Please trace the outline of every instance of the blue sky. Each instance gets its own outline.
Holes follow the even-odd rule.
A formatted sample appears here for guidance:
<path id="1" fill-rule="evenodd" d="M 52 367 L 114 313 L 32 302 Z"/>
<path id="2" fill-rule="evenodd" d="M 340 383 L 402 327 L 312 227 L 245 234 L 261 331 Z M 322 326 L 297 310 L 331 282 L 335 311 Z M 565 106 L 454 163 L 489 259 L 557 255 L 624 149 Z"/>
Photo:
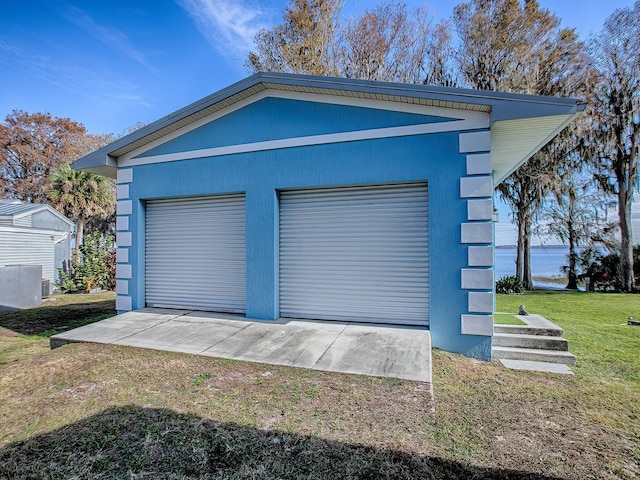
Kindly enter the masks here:
<path id="1" fill-rule="evenodd" d="M 100 0 L 91 1 L 69 0 L 5 0 L 0 18 L 0 115 L 2 119 L 14 109 L 32 112 L 42 111 L 81 122 L 93 133 L 118 133 L 138 122 L 149 123 L 249 75 L 243 64 L 257 30 L 280 22 L 286 0 Z M 575 27 L 583 37 L 600 30 L 604 18 L 616 8 L 632 5 L 633 0 L 540 0 L 541 5 L 556 13 L 567 27 Z M 450 16 L 453 8 L 460 1 L 448 0 L 433 1 L 425 3 L 437 19 Z M 373 7 L 379 2 L 347 0 L 342 14 L 348 16 Z M 513 231 L 506 225 L 498 227 L 498 243 L 512 243 Z M 509 222 L 508 212 L 503 209 L 500 222 Z M 422 6 L 425 2 L 406 1 L 410 7 Z"/>

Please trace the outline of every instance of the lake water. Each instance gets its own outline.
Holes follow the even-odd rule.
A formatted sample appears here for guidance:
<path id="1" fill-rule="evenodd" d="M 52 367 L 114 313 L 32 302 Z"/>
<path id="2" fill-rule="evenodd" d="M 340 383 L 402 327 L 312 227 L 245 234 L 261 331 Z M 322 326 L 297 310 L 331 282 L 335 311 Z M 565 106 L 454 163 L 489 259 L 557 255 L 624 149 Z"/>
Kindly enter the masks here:
<path id="1" fill-rule="evenodd" d="M 568 264 L 567 256 L 569 251 L 568 246 L 555 246 L 551 247 L 531 247 L 531 264 L 532 276 L 555 277 L 564 277 L 560 267 Z M 506 276 L 515 276 L 516 247 L 508 247 L 506 248 L 495 248 L 495 276 L 496 280 Z"/>

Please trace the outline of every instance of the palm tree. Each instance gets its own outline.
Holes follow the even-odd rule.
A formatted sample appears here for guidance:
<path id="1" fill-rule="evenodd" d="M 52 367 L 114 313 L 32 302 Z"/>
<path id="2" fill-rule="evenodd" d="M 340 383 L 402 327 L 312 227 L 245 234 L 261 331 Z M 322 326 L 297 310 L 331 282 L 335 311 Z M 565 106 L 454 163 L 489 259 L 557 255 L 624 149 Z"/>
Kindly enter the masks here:
<path id="1" fill-rule="evenodd" d="M 90 217 L 110 215 L 115 209 L 115 186 L 113 180 L 103 176 L 72 169 L 69 164 L 64 164 L 51 174 L 51 187 L 47 195 L 52 206 L 76 222 L 77 226 L 76 237 L 76 253 L 83 240 L 84 227 Z"/>

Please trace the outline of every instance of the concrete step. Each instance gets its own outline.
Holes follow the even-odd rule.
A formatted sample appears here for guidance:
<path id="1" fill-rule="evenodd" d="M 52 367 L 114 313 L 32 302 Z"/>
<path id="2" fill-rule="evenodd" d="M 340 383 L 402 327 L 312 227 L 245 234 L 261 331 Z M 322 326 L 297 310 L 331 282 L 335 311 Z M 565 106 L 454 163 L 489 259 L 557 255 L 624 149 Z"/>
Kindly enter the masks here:
<path id="1" fill-rule="evenodd" d="M 552 363 L 548 362 L 529 361 L 505 359 L 499 359 L 502 364 L 507 368 L 511 369 L 532 371 L 552 373 L 568 375 L 573 375 L 573 373 L 569 367 L 565 364 Z"/>
<path id="2" fill-rule="evenodd" d="M 499 359 L 523 360 L 555 363 L 559 363 L 569 365 L 576 365 L 576 359 L 574 355 L 565 351 L 549 350 L 526 348 L 511 347 L 493 346 L 493 357 Z"/>
<path id="3" fill-rule="evenodd" d="M 493 337 L 493 346 L 527 348 L 546 350 L 568 351 L 568 344 L 567 340 L 561 337 L 553 336 L 527 335 L 508 333 L 495 333 Z"/>
<path id="4" fill-rule="evenodd" d="M 542 336 L 557 337 L 561 337 L 563 333 L 562 329 L 558 327 L 544 327 L 524 325 L 504 325 L 494 324 L 494 333 L 505 334 L 537 335 Z"/>

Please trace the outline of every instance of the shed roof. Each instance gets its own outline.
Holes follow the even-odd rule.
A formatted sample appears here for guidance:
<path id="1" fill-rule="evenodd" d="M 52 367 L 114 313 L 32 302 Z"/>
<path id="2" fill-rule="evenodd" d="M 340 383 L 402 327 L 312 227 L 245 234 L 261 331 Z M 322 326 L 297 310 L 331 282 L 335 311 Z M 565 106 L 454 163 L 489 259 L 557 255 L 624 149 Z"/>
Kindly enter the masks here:
<path id="1" fill-rule="evenodd" d="M 32 213 L 36 210 L 40 210 L 43 205 L 37 204 L 26 204 L 18 200 L 6 199 L 0 199 L 0 217 L 13 217 L 27 213 L 31 212 Z"/>
<path id="2" fill-rule="evenodd" d="M 500 182 L 547 143 L 580 113 L 586 107 L 580 100 L 572 99 L 431 86 L 279 73 L 262 73 L 253 75 L 162 118 L 79 159 L 72 164 L 75 168 L 112 177 L 116 175 L 117 161 L 119 157 L 220 110 L 251 96 L 266 90 L 277 90 L 371 99 L 484 112 L 490 114 L 492 138 L 492 165 L 496 184 Z"/>
<path id="3" fill-rule="evenodd" d="M 13 199 L 0 199 L 0 219 L 12 219 L 19 218 L 34 214 L 43 211 L 47 211 L 54 215 L 69 225 L 74 227 L 74 222 L 50 206 L 45 204 L 31 203 L 23 203 L 22 201 Z"/>

